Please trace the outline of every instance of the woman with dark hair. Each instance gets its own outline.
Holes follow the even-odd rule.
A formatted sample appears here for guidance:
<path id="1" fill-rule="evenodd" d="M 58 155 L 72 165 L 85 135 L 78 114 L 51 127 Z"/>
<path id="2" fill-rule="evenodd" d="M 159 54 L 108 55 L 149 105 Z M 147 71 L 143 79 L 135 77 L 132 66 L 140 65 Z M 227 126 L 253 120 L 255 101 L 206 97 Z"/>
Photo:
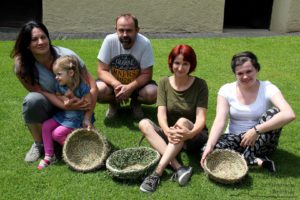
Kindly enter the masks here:
<path id="1" fill-rule="evenodd" d="M 176 171 L 171 178 L 177 182 L 182 186 L 187 184 L 192 174 L 192 167 L 186 167 L 177 161 L 176 156 L 183 149 L 190 153 L 192 152 L 199 155 L 201 147 L 206 143 L 207 139 L 206 116 L 208 100 L 208 89 L 205 80 L 190 75 L 195 69 L 197 64 L 196 55 L 192 47 L 185 45 L 178 45 L 169 53 L 168 65 L 173 75 L 169 77 L 165 77 L 161 79 L 158 86 L 157 105 L 157 117 L 159 126 L 148 119 L 144 119 L 139 122 L 139 128 L 150 144 L 155 149 L 162 155 L 160 162 L 154 172 L 144 180 L 139 189 L 144 192 L 154 192 L 159 182 L 165 168 L 169 165 Z"/>
<path id="2" fill-rule="evenodd" d="M 246 51 L 234 55 L 231 62 L 231 67 L 236 78 L 235 82 L 225 84 L 220 89 L 218 93 L 216 115 L 206 147 L 201 160 L 202 167 L 206 158 L 215 148 L 222 149 L 232 149 L 238 152 L 242 153 L 248 164 L 254 164 L 273 172 L 275 171 L 275 166 L 273 161 L 269 160 L 267 156 L 274 152 L 277 148 L 278 142 L 282 127 L 295 119 L 295 115 L 292 109 L 278 88 L 269 81 L 261 81 L 257 79 L 257 74 L 260 70 L 260 65 L 256 56 L 251 52 Z M 229 123 L 225 132 L 227 134 L 222 134 L 227 120 L 229 116 Z"/>
<path id="3" fill-rule="evenodd" d="M 56 59 L 62 56 L 69 55 L 74 55 L 80 60 L 82 69 L 86 70 L 85 65 L 79 57 L 72 51 L 62 47 L 52 46 L 48 31 L 44 24 L 34 21 L 30 21 L 21 28 L 14 47 L 11 53 L 11 56 L 15 61 L 14 69 L 17 76 L 21 83 L 29 93 L 24 99 L 23 104 L 23 118 L 30 131 L 33 138 L 34 142 L 31 148 L 25 156 L 25 162 L 34 162 L 42 155 L 43 147 L 41 132 L 41 126 L 43 122 L 51 117 L 58 109 L 69 110 L 85 110 L 94 109 L 97 95 L 97 90 L 95 82 L 91 75 L 88 73 L 88 82 L 91 88 L 90 92 L 91 92 L 93 99 L 92 104 L 86 104 L 83 100 L 75 98 L 71 99 L 72 104 L 66 105 L 54 94 L 55 88 L 55 76 L 52 70 L 53 64 Z"/>

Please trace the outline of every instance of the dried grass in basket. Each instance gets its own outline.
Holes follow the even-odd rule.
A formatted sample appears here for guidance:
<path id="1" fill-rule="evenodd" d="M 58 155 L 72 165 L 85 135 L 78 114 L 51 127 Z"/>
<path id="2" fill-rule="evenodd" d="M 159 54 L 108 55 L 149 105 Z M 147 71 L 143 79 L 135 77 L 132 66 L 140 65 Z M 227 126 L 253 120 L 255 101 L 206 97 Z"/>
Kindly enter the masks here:
<path id="1" fill-rule="evenodd" d="M 89 130 L 81 128 L 75 130 L 70 134 L 68 136 L 63 147 L 63 159 L 70 167 L 76 171 L 86 172 L 91 171 L 98 169 L 103 166 L 106 159 L 108 155 L 110 148 L 108 143 L 105 137 L 103 136 L 95 129 Z"/>
<path id="2" fill-rule="evenodd" d="M 116 151 L 111 154 L 108 158 L 106 162 L 106 167 L 109 171 L 110 175 L 116 178 L 123 179 L 138 179 L 146 176 L 150 174 L 155 168 L 160 158 L 160 154 L 155 150 L 151 148 L 147 147 L 138 147 L 134 148 L 128 148 Z"/>
<path id="3" fill-rule="evenodd" d="M 239 153 L 232 150 L 224 149 L 217 149 L 212 152 L 212 153 L 208 155 L 204 163 L 204 169 L 209 178 L 220 183 L 228 184 L 232 184 L 240 181 L 244 178 L 248 171 L 248 167 L 246 162 L 243 156 L 239 154 Z"/>

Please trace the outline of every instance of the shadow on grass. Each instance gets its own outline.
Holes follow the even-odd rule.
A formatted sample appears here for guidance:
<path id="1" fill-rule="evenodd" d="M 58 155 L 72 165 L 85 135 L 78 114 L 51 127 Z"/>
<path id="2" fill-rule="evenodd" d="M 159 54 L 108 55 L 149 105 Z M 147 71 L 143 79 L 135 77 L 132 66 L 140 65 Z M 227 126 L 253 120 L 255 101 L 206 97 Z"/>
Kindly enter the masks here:
<path id="1" fill-rule="evenodd" d="M 137 131 L 139 130 L 138 125 L 137 125 L 140 120 L 136 119 L 134 119 L 132 112 L 129 106 L 125 106 L 127 107 L 122 107 L 122 108 L 118 110 L 117 116 L 115 118 L 111 119 L 104 118 L 103 120 L 106 127 L 107 126 L 113 128 L 119 128 L 125 126 L 127 126 L 130 130 Z M 156 121 L 156 108 L 152 106 L 143 105 L 142 108 L 144 112 L 144 117 L 147 118 L 148 118 L 153 121 Z"/>
<path id="2" fill-rule="evenodd" d="M 300 157 L 285 150 L 281 149 L 277 149 L 272 156 L 268 157 L 275 162 L 276 170 L 276 172 L 274 173 L 269 173 L 269 174 L 278 178 L 284 178 L 288 177 L 299 178 L 300 176 L 300 167 L 299 169 L 300 163 Z M 267 171 L 260 168 L 254 168 L 250 171 L 257 173 L 268 173 Z"/>

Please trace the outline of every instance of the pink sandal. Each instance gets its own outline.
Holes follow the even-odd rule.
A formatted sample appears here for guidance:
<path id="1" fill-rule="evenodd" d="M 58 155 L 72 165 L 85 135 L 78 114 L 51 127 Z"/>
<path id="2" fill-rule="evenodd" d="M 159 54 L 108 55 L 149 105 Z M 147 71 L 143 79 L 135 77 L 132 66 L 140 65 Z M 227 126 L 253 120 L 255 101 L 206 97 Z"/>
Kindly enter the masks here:
<path id="1" fill-rule="evenodd" d="M 54 156 L 49 159 L 51 160 L 43 159 L 41 160 L 38 166 L 37 165 L 38 170 L 41 170 L 47 167 L 51 164 L 55 163 L 57 160 L 55 156 Z"/>

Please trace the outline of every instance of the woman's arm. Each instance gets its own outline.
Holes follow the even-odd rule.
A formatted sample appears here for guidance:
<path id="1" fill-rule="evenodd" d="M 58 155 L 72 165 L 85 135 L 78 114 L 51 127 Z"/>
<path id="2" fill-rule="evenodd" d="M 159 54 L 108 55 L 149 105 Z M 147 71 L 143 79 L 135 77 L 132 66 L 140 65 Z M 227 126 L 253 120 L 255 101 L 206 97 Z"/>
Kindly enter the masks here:
<path id="1" fill-rule="evenodd" d="M 96 105 L 97 101 L 98 89 L 95 81 L 91 74 L 87 72 L 88 82 L 91 89 L 90 88 L 91 100 L 91 108 L 90 108 L 93 112 Z"/>
<path id="2" fill-rule="evenodd" d="M 206 108 L 198 107 L 197 106 L 196 113 L 196 119 L 195 123 L 193 123 L 186 119 L 188 124 L 184 124 L 178 123 L 175 124 L 174 127 L 177 133 L 176 135 L 179 135 L 179 137 L 175 138 L 178 142 L 183 141 L 185 141 L 194 137 L 202 131 L 206 124 L 206 116 L 207 110 Z"/>
<path id="3" fill-rule="evenodd" d="M 198 107 L 197 106 L 196 115 L 196 120 L 194 124 L 193 129 L 186 132 L 186 137 L 183 137 L 184 140 L 191 139 L 194 137 L 204 129 L 206 124 L 206 118 L 207 110 L 206 108 Z"/>
<path id="4" fill-rule="evenodd" d="M 161 127 L 165 134 L 167 134 L 169 130 L 169 128 L 167 120 L 167 110 L 166 106 L 158 106 L 157 111 L 157 117 L 160 128 Z"/>
<path id="5" fill-rule="evenodd" d="M 169 127 L 167 120 L 167 110 L 166 106 L 158 106 L 157 117 L 159 125 L 162 129 L 164 133 L 168 138 L 168 141 L 171 143 L 175 143 L 173 144 L 180 142 L 180 140 L 176 138 L 178 138 L 182 137 L 177 131 L 175 128 Z"/>
<path id="6" fill-rule="evenodd" d="M 275 107 L 279 108 L 280 111 L 269 120 L 262 124 L 256 126 L 256 127 L 259 131 L 260 132 L 268 132 L 268 131 L 283 127 L 285 125 L 292 121 L 296 118 L 296 116 L 293 110 L 286 100 L 285 99 L 281 92 L 276 93 L 271 99 L 272 102 Z"/>
<path id="7" fill-rule="evenodd" d="M 296 116 L 290 105 L 288 103 L 283 96 L 281 92 L 277 92 L 271 99 L 272 102 L 275 107 L 279 108 L 280 111 L 269 120 L 261 124 L 257 125 L 256 124 L 256 129 L 260 132 L 262 133 L 270 131 L 276 129 L 280 128 L 292 121 L 296 118 Z M 243 138 L 240 145 L 243 147 L 250 146 L 254 146 L 255 142 L 258 137 L 254 128 L 250 128 L 243 136 Z"/>
<path id="8" fill-rule="evenodd" d="M 203 168 L 204 162 L 208 154 L 212 152 L 218 140 L 223 133 L 223 130 L 225 126 L 225 122 L 226 123 L 229 110 L 229 105 L 226 99 L 222 96 L 218 95 L 217 100 L 216 116 L 215 118 L 210 132 L 208 141 L 204 152 L 201 159 L 201 164 Z"/>
<path id="9" fill-rule="evenodd" d="M 93 114 L 93 111 L 95 110 L 90 109 L 86 111 L 84 115 L 83 126 L 84 127 L 88 129 L 91 129 L 92 127 L 91 119 Z M 91 94 L 92 93 L 90 93 L 86 94 L 83 98 L 83 100 L 89 103 L 90 105 L 93 100 L 93 98 Z"/>
<path id="10" fill-rule="evenodd" d="M 63 99 L 56 95 L 56 94 L 44 91 L 41 91 L 41 95 L 42 94 L 55 106 L 61 109 L 66 110 L 86 110 L 90 108 L 90 104 L 83 102 L 83 100 L 77 98 L 79 100 L 75 102 L 74 102 L 69 105 L 65 105 Z M 77 97 L 73 97 L 75 98 Z"/>
<path id="11" fill-rule="evenodd" d="M 36 84 L 36 83 L 33 85 L 29 83 L 19 76 L 17 74 L 17 77 L 25 89 L 30 92 L 37 92 L 41 93 L 42 89 L 41 89 L 40 85 Z"/>

